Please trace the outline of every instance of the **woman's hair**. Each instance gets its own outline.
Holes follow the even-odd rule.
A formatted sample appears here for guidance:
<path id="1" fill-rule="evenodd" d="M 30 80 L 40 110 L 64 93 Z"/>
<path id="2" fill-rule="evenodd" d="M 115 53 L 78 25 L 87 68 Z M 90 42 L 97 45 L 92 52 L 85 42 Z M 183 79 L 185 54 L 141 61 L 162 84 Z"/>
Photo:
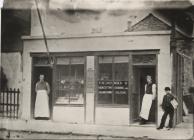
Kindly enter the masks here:
<path id="1" fill-rule="evenodd" d="M 170 87 L 165 87 L 165 91 L 170 91 L 171 90 Z"/>
<path id="2" fill-rule="evenodd" d="M 146 78 L 149 77 L 152 79 L 152 76 L 150 75 L 146 75 Z"/>

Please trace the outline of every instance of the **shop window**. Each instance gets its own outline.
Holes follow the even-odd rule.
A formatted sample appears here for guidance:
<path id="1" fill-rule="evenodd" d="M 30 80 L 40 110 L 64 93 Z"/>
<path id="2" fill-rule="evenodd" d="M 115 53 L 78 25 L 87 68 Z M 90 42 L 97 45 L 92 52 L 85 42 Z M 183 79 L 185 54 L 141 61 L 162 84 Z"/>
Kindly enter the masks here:
<path id="1" fill-rule="evenodd" d="M 99 57 L 99 66 L 98 85 L 98 104 L 128 104 L 128 57 L 126 56 L 116 56 L 112 57 L 108 56 L 102 56 L 104 57 Z"/>
<path id="2" fill-rule="evenodd" d="M 60 57 L 62 58 L 57 58 L 56 71 L 56 82 L 57 80 L 56 87 L 56 92 L 55 103 L 58 104 L 83 104 L 84 102 L 84 58 L 82 57 Z"/>

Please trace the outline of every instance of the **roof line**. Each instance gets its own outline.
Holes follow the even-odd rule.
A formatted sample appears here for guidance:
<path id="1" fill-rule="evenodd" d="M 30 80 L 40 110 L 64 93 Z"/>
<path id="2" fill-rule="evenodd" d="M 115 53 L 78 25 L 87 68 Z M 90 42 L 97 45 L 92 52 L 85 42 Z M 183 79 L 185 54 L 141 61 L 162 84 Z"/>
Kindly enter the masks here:
<path id="1" fill-rule="evenodd" d="M 153 13 L 155 14 L 152 13 L 154 17 L 158 18 L 159 20 L 171 27 L 172 27 L 171 23 L 166 20 L 161 18 L 162 17 L 157 16 L 157 14 Z M 180 33 L 185 36 L 189 38 L 191 38 L 191 36 L 190 36 L 186 33 L 176 26 L 175 25 L 175 29 Z"/>
<path id="2" fill-rule="evenodd" d="M 96 38 L 105 37 L 111 37 L 128 36 L 140 36 L 151 35 L 149 36 L 154 35 L 170 35 L 170 31 L 140 31 L 136 32 L 126 32 L 110 33 L 103 33 L 89 34 L 85 34 L 73 35 L 69 34 L 68 36 L 68 34 L 64 35 L 53 35 L 47 36 L 48 41 L 50 39 L 64 39 L 81 38 L 93 38 L 98 37 Z M 41 36 L 21 36 L 22 40 L 34 40 L 43 39 L 43 36 L 39 35 Z"/>
<path id="3" fill-rule="evenodd" d="M 140 22 L 144 20 L 146 18 L 151 15 L 153 16 L 165 24 L 169 27 L 171 28 L 172 27 L 171 23 L 170 23 L 164 19 L 163 19 L 156 14 L 157 13 L 152 12 L 148 13 L 148 14 L 144 16 L 134 24 L 133 23 L 132 27 L 136 25 Z M 186 33 L 176 26 L 177 27 L 175 27 L 177 31 L 181 34 L 186 37 L 191 38 L 191 36 L 190 36 Z"/>

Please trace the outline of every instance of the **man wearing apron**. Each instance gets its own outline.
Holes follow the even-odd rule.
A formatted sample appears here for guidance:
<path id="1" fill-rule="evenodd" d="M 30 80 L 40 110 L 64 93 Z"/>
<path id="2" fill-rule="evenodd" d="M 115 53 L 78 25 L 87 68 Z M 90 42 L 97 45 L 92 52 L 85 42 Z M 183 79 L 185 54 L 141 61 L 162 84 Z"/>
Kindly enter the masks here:
<path id="1" fill-rule="evenodd" d="M 145 124 L 149 117 L 149 115 L 152 103 L 152 100 L 154 100 L 156 96 L 156 85 L 152 83 L 152 77 L 149 75 L 146 76 L 147 84 L 145 86 L 145 93 L 143 97 L 141 109 L 140 113 L 140 117 L 141 119 L 140 124 Z"/>
<path id="2" fill-rule="evenodd" d="M 44 75 L 41 74 L 39 78 L 40 79 L 36 84 L 35 90 L 36 92 L 35 109 L 35 118 L 38 119 L 49 119 L 50 114 L 49 105 L 49 98 L 50 88 L 49 84 L 45 81 L 44 80 Z"/>

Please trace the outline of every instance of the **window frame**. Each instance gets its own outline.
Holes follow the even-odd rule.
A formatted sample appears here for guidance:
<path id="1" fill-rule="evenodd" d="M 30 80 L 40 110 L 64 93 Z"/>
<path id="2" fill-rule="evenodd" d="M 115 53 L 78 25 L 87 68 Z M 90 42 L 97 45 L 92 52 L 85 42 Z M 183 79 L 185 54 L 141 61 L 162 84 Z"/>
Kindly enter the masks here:
<path id="1" fill-rule="evenodd" d="M 128 100 L 126 104 L 119 104 L 115 102 L 115 98 L 116 94 L 115 93 L 114 82 L 119 80 L 115 80 L 115 64 L 118 64 L 116 63 L 115 62 L 115 57 L 119 57 L 123 56 L 128 58 L 126 64 L 127 62 L 127 68 L 128 68 L 127 72 L 129 69 L 129 56 L 124 54 L 125 55 L 103 55 L 103 56 L 101 55 L 97 56 L 96 62 L 97 66 L 97 71 L 96 82 L 97 80 L 96 85 L 96 94 L 97 92 L 96 105 L 99 106 L 107 106 L 105 107 L 109 106 L 112 107 L 110 106 L 116 107 L 120 106 L 124 107 L 128 107 L 129 103 L 129 73 L 127 74 L 128 76 L 127 80 L 128 84 L 128 88 L 127 91 L 128 89 L 127 96 Z M 112 80 L 107 80 L 113 82 L 112 87 L 112 94 L 111 94 L 112 96 L 111 103 L 99 103 L 98 99 L 99 95 L 99 82 L 98 84 L 99 80 L 100 70 L 99 71 L 100 67 L 99 69 L 100 64 L 104 64 L 103 63 L 99 63 L 99 58 L 102 57 L 111 57 L 112 59 L 112 64 L 111 62 L 112 66 L 111 68 L 112 74 Z"/>
<path id="2" fill-rule="evenodd" d="M 112 50 L 102 51 L 98 51 L 92 52 L 94 51 L 88 52 L 89 51 L 77 52 L 51 52 L 50 55 L 53 59 L 54 57 L 54 64 L 52 65 L 48 64 L 44 65 L 39 65 L 43 67 L 46 66 L 51 66 L 53 71 L 53 75 L 52 80 L 53 78 L 52 85 L 52 107 L 55 106 L 77 106 L 81 107 L 86 106 L 86 71 L 87 73 L 86 64 L 86 57 L 89 56 L 94 56 L 95 58 L 95 85 L 94 89 L 95 95 L 94 103 L 95 101 L 95 106 L 105 106 L 102 104 L 97 104 L 98 89 L 97 84 L 98 68 L 98 64 L 97 59 L 98 61 L 98 56 L 127 56 L 132 55 L 130 56 L 137 55 L 147 55 L 152 54 L 156 55 L 156 60 L 159 53 L 160 55 L 160 49 L 147 49 L 145 50 Z M 78 57 L 76 56 L 83 57 L 84 57 L 84 62 L 85 60 L 84 67 L 84 106 L 82 103 L 81 105 L 75 104 L 70 105 L 66 104 L 55 104 L 54 100 L 55 94 L 55 85 L 54 87 L 56 80 L 56 58 L 59 57 Z M 29 54 L 32 60 L 37 57 L 44 57 L 48 58 L 48 54 L 45 52 L 30 52 Z M 118 106 L 121 107 L 128 107 L 128 105 L 120 105 L 119 104 L 115 106 L 113 105 L 104 104 L 107 106 L 105 107 L 118 107 Z M 129 59 L 129 67 L 141 65 L 142 64 L 136 64 L 132 62 L 131 63 Z M 32 71 L 34 67 L 39 66 L 32 61 L 31 65 L 32 69 Z M 132 91 L 129 91 L 129 103 L 130 105 L 130 92 Z M 130 83 L 128 83 L 129 85 L 129 90 L 131 90 Z M 150 64 L 153 65 L 157 65 L 157 61 L 156 64 Z"/>
<path id="3" fill-rule="evenodd" d="M 55 76 L 54 80 L 55 86 L 53 92 L 54 90 L 53 99 L 53 105 L 56 106 L 74 106 L 81 107 L 85 106 L 86 102 L 86 56 L 75 56 L 71 55 L 73 56 L 56 56 L 55 59 L 56 60 L 57 60 L 57 58 L 64 57 L 68 58 L 69 60 L 70 58 L 68 66 L 70 66 L 68 73 L 68 75 L 71 75 L 71 64 L 72 66 L 71 60 L 72 58 L 81 57 L 82 57 L 84 61 L 83 66 L 84 64 L 84 72 L 83 79 L 84 81 L 83 92 L 82 96 L 83 94 L 83 103 L 81 104 L 76 104 L 70 103 L 70 101 L 67 102 L 69 103 L 56 103 L 55 98 L 56 100 L 56 94 L 57 88 L 56 90 L 57 84 L 56 86 L 57 80 L 57 61 L 56 61 L 55 62 L 54 66 L 55 64 L 54 78 Z M 62 65 L 61 63 L 60 65 Z"/>

